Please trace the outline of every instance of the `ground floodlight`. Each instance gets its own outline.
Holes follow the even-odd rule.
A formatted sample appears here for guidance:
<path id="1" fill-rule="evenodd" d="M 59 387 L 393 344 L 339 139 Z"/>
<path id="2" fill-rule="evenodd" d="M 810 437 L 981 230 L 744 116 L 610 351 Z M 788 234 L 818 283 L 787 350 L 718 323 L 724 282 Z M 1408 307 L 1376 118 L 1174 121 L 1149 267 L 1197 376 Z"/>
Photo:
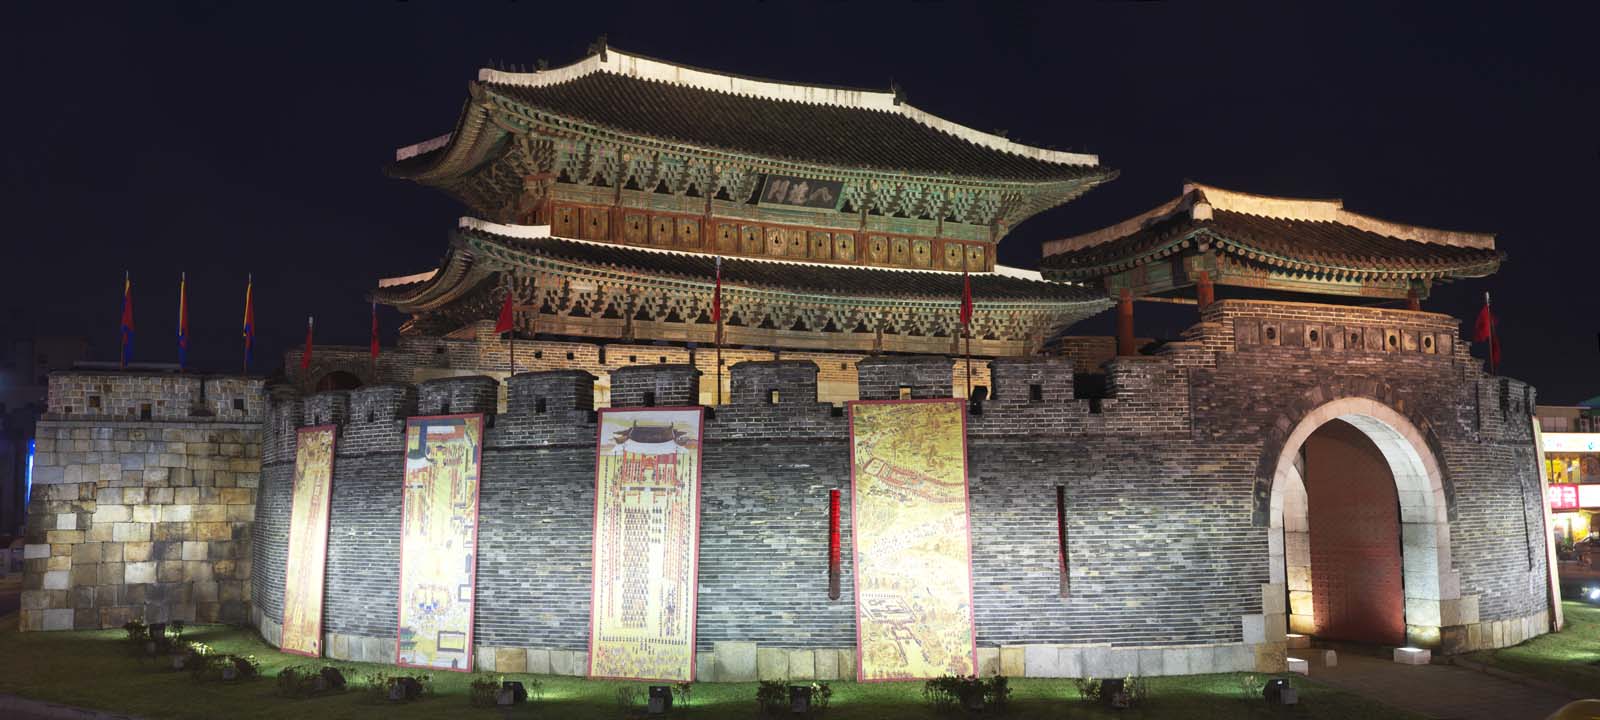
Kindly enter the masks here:
<path id="1" fill-rule="evenodd" d="M 420 682 L 413 677 L 401 676 L 391 681 L 388 697 L 390 701 L 401 702 L 413 700 L 421 695 L 422 689 Z"/>
<path id="2" fill-rule="evenodd" d="M 347 683 L 346 679 L 340 670 L 331 666 L 326 666 L 320 669 L 318 680 L 317 678 L 318 690 L 342 690 L 346 687 Z"/>
<path id="3" fill-rule="evenodd" d="M 1267 703 L 1275 705 L 1293 705 L 1297 703 L 1297 691 L 1286 678 L 1274 678 L 1267 681 L 1263 689 L 1263 695 Z"/>
<path id="4" fill-rule="evenodd" d="M 796 714 L 808 714 L 811 708 L 812 688 L 808 685 L 792 685 L 788 687 L 791 713 Z"/>
<path id="5" fill-rule="evenodd" d="M 648 701 L 647 712 L 651 715 L 663 715 L 672 709 L 672 690 L 670 686 L 660 685 L 653 685 L 648 687 Z"/>
<path id="6" fill-rule="evenodd" d="M 513 705 L 525 702 L 528 696 L 524 684 L 519 681 L 503 681 L 501 690 L 497 694 L 496 700 L 498 705 Z"/>
<path id="7" fill-rule="evenodd" d="M 1106 706 L 1122 708 L 1127 706 L 1127 694 L 1125 690 L 1125 682 L 1123 678 L 1109 678 L 1100 681 L 1100 701 Z"/>

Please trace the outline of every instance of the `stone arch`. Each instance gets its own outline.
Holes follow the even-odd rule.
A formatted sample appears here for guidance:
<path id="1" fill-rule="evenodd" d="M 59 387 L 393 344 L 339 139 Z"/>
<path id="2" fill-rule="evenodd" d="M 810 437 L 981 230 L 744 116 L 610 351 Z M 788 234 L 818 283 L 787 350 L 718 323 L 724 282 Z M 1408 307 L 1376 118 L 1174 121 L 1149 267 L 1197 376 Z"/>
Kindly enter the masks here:
<path id="1" fill-rule="evenodd" d="M 358 387 L 376 384 L 377 380 L 370 362 L 364 356 L 360 358 L 314 358 L 310 367 L 299 373 L 299 381 L 301 390 L 310 394 L 321 389 L 354 389 L 350 387 L 322 387 L 325 379 L 336 375 L 342 379 L 352 378 L 358 381 Z"/>
<path id="2" fill-rule="evenodd" d="M 1419 452 L 1425 450 L 1439 469 L 1439 476 L 1447 520 L 1456 520 L 1455 491 L 1448 470 L 1444 465 L 1442 446 L 1430 420 L 1416 411 L 1413 405 L 1387 384 L 1373 380 L 1361 379 L 1316 386 L 1305 391 L 1278 414 L 1270 425 L 1263 429 L 1263 447 L 1254 481 L 1253 493 L 1252 524 L 1259 527 L 1269 527 L 1273 485 L 1280 467 L 1280 458 L 1286 445 L 1298 451 L 1299 443 L 1289 444 L 1291 434 L 1314 412 L 1337 400 L 1365 400 L 1373 402 L 1402 419 L 1415 430 L 1420 441 L 1416 446 Z"/>
<path id="3" fill-rule="evenodd" d="M 1419 425 L 1399 409 L 1367 397 L 1344 397 L 1327 401 L 1302 414 L 1279 441 L 1268 447 L 1263 459 L 1272 469 L 1267 505 L 1273 583 L 1286 582 L 1285 527 L 1295 525 L 1293 512 L 1304 513 L 1302 470 L 1298 463 L 1301 446 L 1318 428 L 1336 419 L 1351 424 L 1369 438 L 1386 460 L 1394 479 L 1400 506 L 1404 607 L 1407 642 L 1415 646 L 1439 646 L 1442 608 L 1461 599 L 1459 573 L 1451 565 L 1448 484 L 1436 445 Z M 1289 610 L 1293 613 L 1294 598 L 1291 594 Z"/>

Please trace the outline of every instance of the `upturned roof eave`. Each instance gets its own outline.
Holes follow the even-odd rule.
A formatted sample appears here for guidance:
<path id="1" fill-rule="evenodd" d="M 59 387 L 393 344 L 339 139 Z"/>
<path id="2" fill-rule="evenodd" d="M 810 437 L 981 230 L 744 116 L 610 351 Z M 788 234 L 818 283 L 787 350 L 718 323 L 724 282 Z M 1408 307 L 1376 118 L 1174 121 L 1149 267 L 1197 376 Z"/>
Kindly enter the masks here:
<path id="1" fill-rule="evenodd" d="M 537 259 L 519 265 L 574 269 L 595 272 L 622 272 L 652 275 L 668 281 L 712 288 L 715 281 L 699 276 L 666 272 L 634 264 L 594 262 L 540 255 L 537 250 L 515 246 L 516 239 L 469 227 L 463 227 L 453 232 L 449 252 L 438 270 L 409 277 L 427 277 L 414 282 L 375 288 L 367 294 L 372 301 L 393 306 L 406 313 L 435 309 L 471 292 L 490 276 L 505 269 L 497 264 L 484 264 L 471 246 L 470 238 L 477 237 L 496 244 L 507 252 Z M 908 302 L 959 305 L 959 297 L 925 294 L 823 292 L 812 288 L 799 288 L 777 284 L 724 281 L 724 289 L 741 289 L 753 292 L 776 292 L 794 296 L 835 302 L 856 298 L 876 302 Z M 1048 306 L 1084 310 L 1107 305 L 1105 299 L 1086 292 L 1082 298 L 992 296 L 975 291 L 974 301 L 986 305 Z M 972 274 L 976 276 L 1010 277 L 1040 284 L 1041 288 L 1059 289 L 1058 283 L 1026 277 L 1027 272 L 1005 267 L 1001 272 Z M 937 271 L 825 265 L 830 270 L 844 273 L 866 271 L 933 273 Z M 698 254 L 648 248 L 628 247 L 624 249 L 687 255 Z M 729 258 L 728 262 L 781 262 L 785 261 Z M 558 242 L 593 243 L 550 236 Z"/>

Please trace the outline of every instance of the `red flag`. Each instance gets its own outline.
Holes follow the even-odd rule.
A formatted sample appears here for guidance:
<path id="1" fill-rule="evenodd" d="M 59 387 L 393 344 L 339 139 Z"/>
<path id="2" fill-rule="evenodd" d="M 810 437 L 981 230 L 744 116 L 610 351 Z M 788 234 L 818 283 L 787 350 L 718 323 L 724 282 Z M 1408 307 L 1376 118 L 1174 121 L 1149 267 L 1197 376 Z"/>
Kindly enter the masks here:
<path id="1" fill-rule="evenodd" d="M 376 309 L 376 302 L 374 301 L 371 308 L 371 327 L 370 356 L 375 361 L 378 357 L 380 352 L 379 331 L 377 314 Z"/>
<path id="2" fill-rule="evenodd" d="M 179 315 L 178 320 L 178 363 L 180 371 L 186 367 L 186 356 L 189 343 L 188 341 L 189 335 L 187 317 L 186 288 L 186 273 L 181 273 L 180 280 Z"/>
<path id="3" fill-rule="evenodd" d="M 244 362 L 243 366 L 244 372 L 248 374 L 253 352 L 253 274 L 248 276 L 243 321 Z"/>
<path id="4" fill-rule="evenodd" d="M 504 333 L 511 332 L 514 327 L 513 300 L 511 291 L 508 287 L 495 327 L 495 333 Z"/>
<path id="5" fill-rule="evenodd" d="M 960 323 L 964 329 L 968 327 L 972 318 L 974 308 L 973 303 L 970 280 L 970 276 L 964 267 L 963 276 L 963 292 L 959 315 Z"/>
<path id="6" fill-rule="evenodd" d="M 125 270 L 124 295 L 124 301 L 120 323 L 121 343 L 120 366 L 125 369 L 131 358 L 134 329 L 134 324 L 131 294 L 131 281 L 129 275 Z"/>
<path id="7" fill-rule="evenodd" d="M 1500 343 L 1495 328 L 1496 322 L 1491 310 L 1490 295 L 1486 291 L 1484 305 L 1477 317 L 1474 326 L 1474 341 L 1479 342 L 1487 341 L 1489 345 L 1489 357 L 1491 373 L 1495 373 L 1501 358 Z"/>
<path id="8" fill-rule="evenodd" d="M 309 315 L 304 349 L 302 355 L 300 366 L 302 370 L 309 369 L 312 357 L 314 319 Z"/>

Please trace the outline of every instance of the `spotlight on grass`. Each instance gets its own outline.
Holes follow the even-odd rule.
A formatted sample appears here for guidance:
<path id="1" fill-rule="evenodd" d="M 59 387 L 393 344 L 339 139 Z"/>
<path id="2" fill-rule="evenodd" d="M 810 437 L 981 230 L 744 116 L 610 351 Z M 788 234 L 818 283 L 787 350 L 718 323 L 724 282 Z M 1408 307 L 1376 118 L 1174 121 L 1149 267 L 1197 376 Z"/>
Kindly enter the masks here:
<path id="1" fill-rule="evenodd" d="M 808 685 L 792 685 L 788 687 L 791 714 L 809 714 L 811 707 L 812 687 Z"/>
<path id="2" fill-rule="evenodd" d="M 501 690 L 497 693 L 496 700 L 497 704 L 506 706 L 518 704 L 525 702 L 529 696 L 523 683 L 519 681 L 503 681 Z"/>
<path id="3" fill-rule="evenodd" d="M 1277 705 L 1293 705 L 1297 703 L 1297 691 L 1286 678 L 1273 678 L 1266 683 L 1263 689 L 1263 696 L 1268 704 Z"/>
<path id="4" fill-rule="evenodd" d="M 670 686 L 660 685 L 653 685 L 648 687 L 648 697 L 647 714 L 652 715 L 665 715 L 672 707 L 672 690 Z"/>

